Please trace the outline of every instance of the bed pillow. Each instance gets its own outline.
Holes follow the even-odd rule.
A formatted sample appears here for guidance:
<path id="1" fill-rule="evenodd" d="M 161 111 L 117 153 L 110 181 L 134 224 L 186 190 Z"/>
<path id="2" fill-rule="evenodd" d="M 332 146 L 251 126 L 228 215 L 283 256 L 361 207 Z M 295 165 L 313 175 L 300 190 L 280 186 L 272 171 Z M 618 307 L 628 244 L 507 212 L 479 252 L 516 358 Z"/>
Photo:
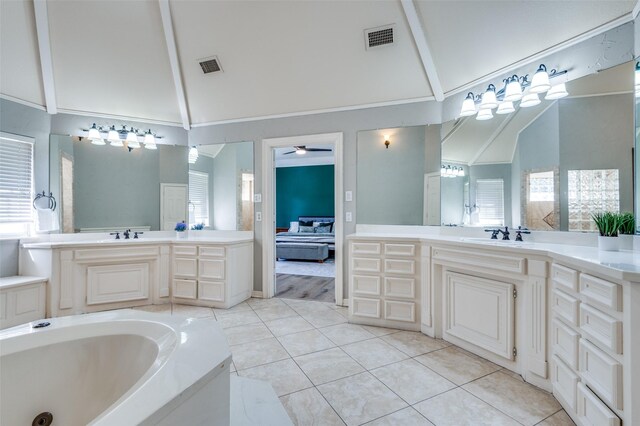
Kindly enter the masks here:
<path id="1" fill-rule="evenodd" d="M 314 227 L 312 226 L 304 226 L 301 224 L 300 223 L 299 229 L 299 233 L 314 233 Z"/>
<path id="2" fill-rule="evenodd" d="M 313 221 L 308 221 L 300 220 L 299 223 L 300 226 L 314 226 L 313 223 Z"/>
<path id="3" fill-rule="evenodd" d="M 295 233 L 299 232 L 299 222 L 297 221 L 293 221 L 291 222 L 290 223 L 290 227 L 288 231 L 289 232 Z"/>
<path id="4" fill-rule="evenodd" d="M 324 233 L 326 234 L 331 233 L 332 225 L 331 223 L 320 223 L 319 225 L 314 227 L 314 233 Z"/>

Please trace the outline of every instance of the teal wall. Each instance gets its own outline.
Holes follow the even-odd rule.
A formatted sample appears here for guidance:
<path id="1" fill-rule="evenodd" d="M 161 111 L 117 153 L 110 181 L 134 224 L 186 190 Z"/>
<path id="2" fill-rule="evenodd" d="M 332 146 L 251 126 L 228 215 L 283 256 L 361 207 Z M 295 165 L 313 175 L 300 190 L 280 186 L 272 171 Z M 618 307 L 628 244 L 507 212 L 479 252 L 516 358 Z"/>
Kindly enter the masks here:
<path id="1" fill-rule="evenodd" d="M 324 165 L 320 166 L 288 167 L 276 168 L 276 227 L 289 227 L 290 222 L 298 220 L 298 216 L 334 216 L 334 165 Z"/>

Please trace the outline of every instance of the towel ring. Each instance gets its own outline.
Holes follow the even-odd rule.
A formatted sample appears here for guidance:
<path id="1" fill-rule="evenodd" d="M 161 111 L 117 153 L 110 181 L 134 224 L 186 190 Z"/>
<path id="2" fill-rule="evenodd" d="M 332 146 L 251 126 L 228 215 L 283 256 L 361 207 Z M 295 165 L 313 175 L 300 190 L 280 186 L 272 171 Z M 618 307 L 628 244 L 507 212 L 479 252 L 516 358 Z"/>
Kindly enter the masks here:
<path id="1" fill-rule="evenodd" d="M 55 197 L 53 196 L 51 192 L 48 196 L 46 195 L 44 190 L 43 189 L 42 193 L 38 193 L 34 199 L 32 203 L 34 209 L 39 210 L 36 206 L 36 201 L 43 198 L 47 198 L 48 200 L 48 206 L 47 208 L 53 211 L 55 211 L 57 204 Z"/>

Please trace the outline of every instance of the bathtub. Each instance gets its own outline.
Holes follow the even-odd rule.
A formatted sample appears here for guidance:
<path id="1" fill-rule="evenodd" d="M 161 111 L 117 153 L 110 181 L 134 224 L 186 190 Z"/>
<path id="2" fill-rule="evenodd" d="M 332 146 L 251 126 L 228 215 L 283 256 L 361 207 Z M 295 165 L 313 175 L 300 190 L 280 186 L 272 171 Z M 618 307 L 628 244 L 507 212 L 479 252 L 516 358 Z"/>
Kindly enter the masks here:
<path id="1" fill-rule="evenodd" d="M 32 328 L 35 322 L 0 331 L 0 425 L 29 425 L 42 413 L 42 424 L 46 424 L 47 412 L 53 415 L 53 426 L 90 425 L 229 425 L 229 369 L 231 354 L 222 331 L 213 319 L 195 319 L 129 310 L 124 310 L 49 319 L 50 325 L 43 328 Z"/>

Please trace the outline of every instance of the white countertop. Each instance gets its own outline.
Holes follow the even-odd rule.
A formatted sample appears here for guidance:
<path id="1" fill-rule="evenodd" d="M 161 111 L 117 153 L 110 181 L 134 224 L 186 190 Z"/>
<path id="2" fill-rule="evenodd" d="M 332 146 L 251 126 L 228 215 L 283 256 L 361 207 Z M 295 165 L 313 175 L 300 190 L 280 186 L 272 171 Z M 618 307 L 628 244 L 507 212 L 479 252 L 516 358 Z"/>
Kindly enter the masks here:
<path id="1" fill-rule="evenodd" d="M 5 289 L 39 283 L 48 281 L 48 278 L 44 277 L 24 276 L 13 276 L 9 277 L 4 277 L 0 278 L 0 289 Z"/>

